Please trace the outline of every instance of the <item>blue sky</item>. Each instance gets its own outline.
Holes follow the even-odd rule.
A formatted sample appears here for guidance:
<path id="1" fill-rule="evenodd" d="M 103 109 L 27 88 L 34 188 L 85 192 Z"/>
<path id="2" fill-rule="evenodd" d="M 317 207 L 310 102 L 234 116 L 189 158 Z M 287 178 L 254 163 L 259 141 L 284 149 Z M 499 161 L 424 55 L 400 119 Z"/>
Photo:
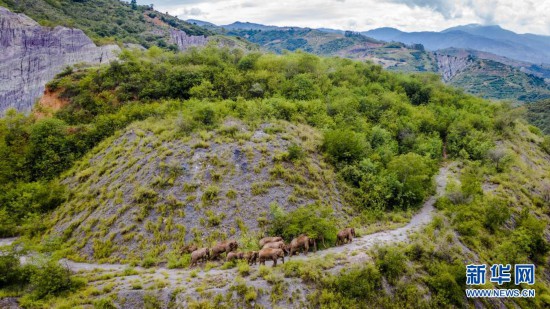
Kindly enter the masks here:
<path id="1" fill-rule="evenodd" d="M 529 0 L 289 0 L 267 1 L 241 0 L 162 0 L 158 1 L 146 0 L 137 0 L 141 4 L 153 4 L 157 10 L 179 16 L 183 19 L 197 19 L 209 21 L 219 25 L 231 23 L 235 21 L 245 21 L 282 26 L 322 27 L 360 31 L 386 26 L 408 31 L 430 30 L 439 31 L 453 26 L 474 23 L 500 25 L 504 28 L 521 33 L 533 33 L 550 35 L 550 0 L 533 1 Z"/>

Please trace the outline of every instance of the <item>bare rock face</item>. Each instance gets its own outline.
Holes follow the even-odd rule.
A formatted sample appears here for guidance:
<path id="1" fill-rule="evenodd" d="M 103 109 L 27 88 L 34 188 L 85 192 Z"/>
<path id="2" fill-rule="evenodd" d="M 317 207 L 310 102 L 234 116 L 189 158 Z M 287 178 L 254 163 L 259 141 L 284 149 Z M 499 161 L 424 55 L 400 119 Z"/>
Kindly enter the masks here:
<path id="1" fill-rule="evenodd" d="M 117 53 L 120 49 L 115 45 L 97 47 L 81 30 L 62 27 L 49 28 L 41 26 L 30 18 L 23 14 L 16 14 L 0 6 L 0 114 L 4 113 L 8 108 L 14 108 L 22 112 L 30 112 L 37 98 L 42 95 L 46 83 L 68 66 L 80 63 L 100 64 L 105 63 L 115 58 Z"/>
<path id="2" fill-rule="evenodd" d="M 177 45 L 179 49 L 183 51 L 192 46 L 203 46 L 207 44 L 209 40 L 206 36 L 193 36 L 187 35 L 184 31 L 178 30 L 171 30 L 170 33 L 171 40 Z"/>
<path id="3" fill-rule="evenodd" d="M 456 55 L 458 56 L 435 53 L 435 57 L 438 65 L 438 70 L 442 76 L 444 81 L 447 82 L 451 81 L 456 75 L 463 71 L 471 65 L 474 61 L 472 57 L 468 55 Z"/>

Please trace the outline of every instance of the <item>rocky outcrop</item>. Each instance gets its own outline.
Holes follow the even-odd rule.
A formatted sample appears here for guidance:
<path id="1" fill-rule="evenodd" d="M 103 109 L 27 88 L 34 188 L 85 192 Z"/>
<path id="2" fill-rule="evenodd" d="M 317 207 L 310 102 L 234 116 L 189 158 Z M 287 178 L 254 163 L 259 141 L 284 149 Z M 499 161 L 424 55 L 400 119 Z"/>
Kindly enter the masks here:
<path id="1" fill-rule="evenodd" d="M 203 46 L 207 44 L 209 40 L 206 36 L 193 36 L 187 35 L 184 31 L 178 30 L 170 30 L 171 41 L 177 45 L 179 49 L 183 51 L 192 46 Z"/>
<path id="2" fill-rule="evenodd" d="M 444 81 L 447 82 L 451 81 L 454 76 L 465 70 L 474 62 L 474 58 L 469 55 L 449 55 L 435 52 L 434 56 L 435 56 L 438 68 L 438 72 L 440 73 Z"/>
<path id="3" fill-rule="evenodd" d="M 81 30 L 62 27 L 49 28 L 41 26 L 33 20 L 22 14 L 16 14 L 0 6 L 0 115 L 9 108 L 14 108 L 22 112 L 29 112 L 37 99 L 42 95 L 46 83 L 67 66 L 79 63 L 101 64 L 115 58 L 117 53 L 120 49 L 115 45 L 97 47 Z"/>

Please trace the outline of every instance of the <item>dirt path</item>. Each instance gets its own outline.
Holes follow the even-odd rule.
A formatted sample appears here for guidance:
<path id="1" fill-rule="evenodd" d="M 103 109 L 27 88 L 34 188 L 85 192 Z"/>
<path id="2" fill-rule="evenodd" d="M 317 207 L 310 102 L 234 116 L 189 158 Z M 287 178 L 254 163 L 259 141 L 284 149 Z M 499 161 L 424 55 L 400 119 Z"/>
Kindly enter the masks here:
<path id="1" fill-rule="evenodd" d="M 376 245 L 381 245 L 406 241 L 411 233 L 416 231 L 431 221 L 434 209 L 434 205 L 438 197 L 444 194 L 447 182 L 447 178 L 449 170 L 449 165 L 440 168 L 439 172 L 435 179 L 436 185 L 436 194 L 425 201 L 419 213 L 413 216 L 410 222 L 406 225 L 400 228 L 370 234 L 354 239 L 352 243 L 319 251 L 313 254 L 307 256 L 319 257 L 331 254 L 349 253 L 353 251 L 365 251 Z M 352 260 L 361 260 L 364 256 L 360 253 L 348 258 Z M 296 259 L 305 259 L 305 256 L 300 256 Z"/>
<path id="2" fill-rule="evenodd" d="M 199 292 L 206 283 L 208 293 L 226 294 L 234 284 L 238 276 L 236 268 L 224 270 L 217 268 L 206 271 L 202 268 L 186 269 L 171 269 L 160 267 L 149 269 L 134 267 L 135 274 L 121 275 L 113 275 L 113 279 L 90 281 L 96 288 L 101 289 L 108 284 L 116 284 L 115 292 L 127 302 L 120 308 L 132 308 L 141 306 L 143 302 L 143 294 L 145 290 L 157 290 L 159 298 L 166 304 L 173 295 L 169 294 L 177 287 L 186 286 L 185 291 L 177 294 L 175 302 L 186 306 L 189 299 L 202 299 L 206 296 Z M 425 201 L 421 209 L 406 226 L 392 230 L 379 232 L 367 235 L 354 239 L 352 243 L 319 251 L 305 256 L 301 255 L 292 257 L 291 260 L 305 260 L 313 258 L 320 258 L 330 255 L 339 255 L 338 260 L 334 267 L 327 271 L 334 273 L 345 267 L 359 262 L 363 263 L 371 259 L 366 252 L 376 245 L 381 245 L 406 241 L 411 233 L 417 231 L 422 227 L 430 222 L 433 216 L 435 200 L 445 192 L 449 169 L 449 165 L 440 168 L 439 172 L 435 179 L 436 183 L 436 194 Z M 82 272 L 86 274 L 112 274 L 124 272 L 130 266 L 123 264 L 106 264 L 82 263 L 63 259 L 59 262 L 75 272 Z M 299 301 L 306 301 L 305 297 L 311 287 L 305 284 L 298 278 L 287 278 L 279 274 L 280 279 L 289 287 L 302 291 Z M 265 291 L 271 290 L 271 284 L 262 278 L 247 280 L 247 285 Z M 272 305 L 267 294 L 258 298 L 257 302 L 265 307 Z M 11 238 L 9 239 L 0 239 L 0 246 L 12 244 L 17 239 Z M 288 303 L 284 300 L 277 304 L 286 307 L 295 307 L 297 303 Z M 22 257 L 22 263 L 28 263 L 33 257 Z M 155 288 L 158 282 L 165 282 L 165 288 Z M 138 281 L 144 286 L 137 291 L 134 285 Z M 257 268 L 257 266 L 252 266 L 251 271 Z"/>
<path id="3" fill-rule="evenodd" d="M 307 256 L 300 255 L 291 258 L 292 260 L 296 259 L 301 260 L 313 257 L 321 257 L 330 254 L 348 253 L 356 250 L 365 251 L 371 248 L 375 245 L 380 245 L 406 241 L 410 233 L 414 232 L 431 221 L 433 215 L 435 200 L 444 193 L 449 169 L 449 164 L 440 168 L 439 172 L 435 179 L 436 183 L 436 194 L 425 201 L 421 211 L 412 217 L 411 221 L 403 227 L 392 230 L 379 232 L 363 236 L 355 239 L 352 243 L 319 251 L 316 253 L 311 253 Z M 128 265 L 120 264 L 104 264 L 82 263 L 74 262 L 67 260 L 62 260 L 70 269 L 74 271 L 109 270 L 114 271 L 121 271 L 128 267 Z M 180 273 L 183 271 L 163 268 L 156 268 L 161 272 L 176 272 Z M 354 256 L 349 256 L 350 260 L 360 260 L 363 255 L 359 254 Z M 211 269 L 208 273 L 213 273 L 220 270 Z"/>

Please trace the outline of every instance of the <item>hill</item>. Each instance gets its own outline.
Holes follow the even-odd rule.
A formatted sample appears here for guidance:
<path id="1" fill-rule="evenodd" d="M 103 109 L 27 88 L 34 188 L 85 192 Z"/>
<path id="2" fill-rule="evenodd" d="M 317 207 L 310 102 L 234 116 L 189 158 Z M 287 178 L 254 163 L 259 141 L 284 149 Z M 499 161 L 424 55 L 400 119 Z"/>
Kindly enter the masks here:
<path id="1" fill-rule="evenodd" d="M 179 131 L 182 119 L 177 117 L 135 123 L 92 150 L 62 181 L 76 195 L 57 210 L 51 236 L 63 235 L 68 244 L 73 244 L 78 253 L 78 259 L 106 259 L 112 262 L 137 262 L 147 258 L 164 261 L 169 257 L 178 255 L 183 245 L 192 243 L 204 246 L 221 238 L 237 238 L 243 242 L 265 231 L 275 204 L 284 212 L 292 212 L 300 207 L 313 204 L 320 208 L 329 206 L 341 223 L 347 222 L 335 178 L 335 172 L 319 153 L 320 132 L 310 127 L 282 122 L 263 123 L 254 128 L 236 120 L 227 119 L 217 130 L 202 131 L 184 138 Z M 286 159 L 293 147 L 305 152 L 305 160 Z M 156 249 L 147 253 L 141 249 L 156 243 Z"/>
<path id="2" fill-rule="evenodd" d="M 437 76 L 426 74 L 399 74 L 385 71 L 378 65 L 339 58 L 322 58 L 301 52 L 282 55 L 251 53 L 212 46 L 174 53 L 153 47 L 147 51 L 123 51 L 120 60 L 98 68 L 75 70 L 59 76 L 48 84 L 48 94 L 65 102 L 45 113 L 41 105 L 28 117 L 11 111 L 0 122 L 0 152 L 5 159 L 0 166 L 0 226 L 2 235 L 22 234 L 24 246 L 49 263 L 23 266 L 8 250 L 0 258 L 6 279 L 0 289 L 28 307 L 122 306 L 245 307 L 249 305 L 315 307 L 463 307 L 479 305 L 543 308 L 549 305 L 549 283 L 544 266 L 548 264 L 549 181 L 550 164 L 546 139 L 506 105 L 477 98 L 443 85 Z M 338 228 L 356 226 L 359 236 L 382 230 L 380 237 L 398 234 L 387 230 L 418 221 L 413 214 L 425 204 L 436 208 L 432 221 L 410 236 L 395 237 L 402 242 L 383 243 L 373 238 L 360 240 L 311 257 L 291 257 L 284 266 L 270 267 L 212 261 L 187 271 L 191 255 L 179 251 L 187 243 L 211 246 L 217 241 L 235 237 L 242 251 L 257 249 L 260 234 L 281 235 L 287 242 L 302 232 L 317 240 L 321 248 L 334 246 Z M 536 264 L 536 298 L 475 300 L 464 297 L 466 265 L 473 263 Z M 64 270 L 61 265 L 80 265 L 78 276 Z M 59 257 L 90 262 L 57 264 Z M 433 197 L 435 175 L 440 198 Z M 124 263 L 119 265 L 97 264 L 105 261 Z"/>
<path id="3" fill-rule="evenodd" d="M 251 28 L 245 23 L 236 23 L 226 35 L 242 37 L 269 51 L 280 53 L 285 50 L 293 51 L 298 49 L 320 55 L 338 56 L 352 59 L 369 60 L 381 65 L 388 70 L 403 72 L 432 72 L 440 74 L 445 82 L 468 92 L 488 99 L 509 100 L 516 102 L 531 102 L 550 97 L 550 85 L 545 79 L 550 72 L 547 65 L 536 65 L 529 63 L 510 59 L 486 52 L 453 48 L 449 48 L 432 52 L 425 50 L 424 46 L 420 44 L 407 45 L 403 43 L 395 42 L 388 43 L 374 40 L 356 33 L 350 32 L 339 33 L 303 28 L 279 28 L 271 26 L 260 31 L 257 24 Z M 395 34 L 397 30 L 390 28 L 384 28 L 379 31 L 388 35 Z"/>
<path id="4" fill-rule="evenodd" d="M 550 100 L 543 100 L 532 103 L 524 106 L 527 112 L 526 116 L 529 122 L 541 129 L 545 134 L 550 135 Z"/>
<path id="5" fill-rule="evenodd" d="M 490 99 L 509 100 L 513 102 L 533 102 L 550 97 L 550 84 L 541 77 L 526 73 L 520 68 L 497 61 L 488 59 L 489 57 L 484 53 L 481 58 L 476 57 L 477 52 L 451 50 L 453 51 L 444 50 L 440 52 L 435 52 L 434 56 L 437 60 L 438 70 L 443 76 L 444 81 L 451 85 L 463 89 L 469 93 Z"/>

